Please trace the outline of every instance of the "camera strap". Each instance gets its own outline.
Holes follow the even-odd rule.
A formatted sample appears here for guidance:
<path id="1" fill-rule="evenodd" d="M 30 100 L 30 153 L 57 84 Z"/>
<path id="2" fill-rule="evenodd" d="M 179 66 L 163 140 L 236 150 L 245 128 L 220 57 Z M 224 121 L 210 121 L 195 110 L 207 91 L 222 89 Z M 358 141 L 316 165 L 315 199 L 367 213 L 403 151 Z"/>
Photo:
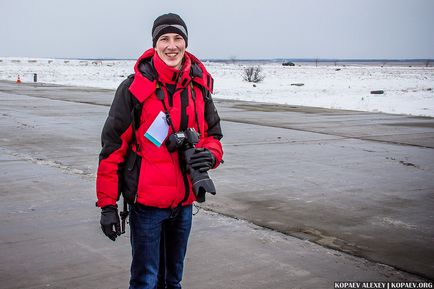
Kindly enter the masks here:
<path id="1" fill-rule="evenodd" d="M 165 98 L 164 91 L 163 91 L 161 83 L 157 81 L 156 88 L 156 95 L 158 99 L 162 102 L 164 108 L 164 112 L 166 116 L 166 120 L 172 129 L 173 132 L 176 132 L 175 128 L 171 119 L 170 114 L 167 108 L 166 104 L 164 100 Z"/>
<path id="2" fill-rule="evenodd" d="M 156 96 L 162 103 L 166 117 L 166 119 L 171 128 L 173 132 L 177 131 L 174 126 L 165 102 L 165 95 L 161 83 L 157 81 L 156 88 Z M 188 94 L 183 94 L 188 92 L 186 88 L 181 94 L 181 114 L 180 131 L 187 129 L 188 123 L 188 119 L 186 113 L 186 108 L 188 105 Z M 201 134 L 201 129 L 199 121 L 196 100 L 196 94 L 194 88 L 193 82 L 190 82 L 191 97 L 193 101 L 195 114 L 195 121 L 198 129 L 198 133 Z"/>

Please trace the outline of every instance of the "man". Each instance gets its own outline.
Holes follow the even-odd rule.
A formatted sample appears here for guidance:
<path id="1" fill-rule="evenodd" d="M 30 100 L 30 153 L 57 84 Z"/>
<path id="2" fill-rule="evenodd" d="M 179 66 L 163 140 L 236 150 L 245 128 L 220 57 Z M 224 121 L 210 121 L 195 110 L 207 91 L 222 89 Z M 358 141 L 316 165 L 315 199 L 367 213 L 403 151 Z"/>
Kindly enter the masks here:
<path id="1" fill-rule="evenodd" d="M 102 208 L 100 221 L 103 232 L 114 241 L 120 234 L 120 224 L 116 202 L 121 192 L 130 202 L 130 220 L 132 256 L 130 288 L 181 288 L 183 266 L 192 219 L 192 204 L 195 200 L 203 201 L 203 191 L 199 192 L 191 186 L 193 172 L 200 175 L 201 180 L 209 184 L 210 180 L 204 177 L 209 169 L 217 167 L 222 161 L 223 152 L 220 140 L 222 136 L 219 117 L 211 97 L 213 80 L 201 62 L 186 50 L 188 43 L 188 32 L 186 24 L 178 15 L 170 13 L 159 16 L 154 22 L 152 30 L 153 48 L 146 51 L 136 62 L 134 75 L 127 78 L 117 89 L 110 111 L 102 132 L 102 146 L 96 181 L 98 206 Z M 198 141 L 193 148 L 185 146 L 190 135 L 198 137 Z M 192 153 L 191 157 L 187 155 L 186 150 Z"/>

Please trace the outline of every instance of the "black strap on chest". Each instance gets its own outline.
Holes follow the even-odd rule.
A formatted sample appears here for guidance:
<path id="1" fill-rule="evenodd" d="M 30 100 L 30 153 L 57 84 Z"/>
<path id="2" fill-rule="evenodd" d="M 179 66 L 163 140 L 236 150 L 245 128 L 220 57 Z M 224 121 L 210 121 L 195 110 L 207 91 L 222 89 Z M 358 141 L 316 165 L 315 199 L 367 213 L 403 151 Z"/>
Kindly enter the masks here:
<path id="1" fill-rule="evenodd" d="M 173 131 L 174 132 L 176 132 L 175 128 L 171 119 L 170 114 L 167 107 L 164 98 L 165 100 L 165 97 L 164 92 L 162 88 L 161 83 L 157 82 L 156 94 L 157 98 L 161 101 L 164 108 L 164 111 L 166 118 L 167 123 L 169 124 Z"/>
<path id="2" fill-rule="evenodd" d="M 195 115 L 195 119 L 197 126 L 199 135 L 201 132 L 200 124 L 198 118 L 198 113 L 196 101 L 196 94 L 194 90 L 194 86 L 192 82 L 190 82 L 191 92 L 192 97 L 194 105 Z"/>
<path id="3" fill-rule="evenodd" d="M 190 189 L 189 186 L 187 174 L 187 164 L 184 156 L 184 152 L 181 148 L 178 151 L 178 156 L 180 167 L 183 177 L 184 186 L 185 192 L 183 200 L 179 202 L 178 207 L 180 207 L 184 201 L 185 202 L 188 198 Z M 181 100 L 181 114 L 180 127 L 180 131 L 184 131 L 187 129 L 188 125 L 188 116 L 186 112 L 188 104 L 188 91 L 187 87 L 181 92 L 180 96 Z"/>
<path id="4" fill-rule="evenodd" d="M 188 127 L 188 121 L 187 108 L 189 104 L 188 90 L 188 86 L 180 93 L 181 105 L 181 114 L 179 131 L 185 131 Z M 160 82 L 157 82 L 156 95 L 157 97 L 162 103 L 166 117 L 166 119 L 171 128 L 172 128 L 173 132 L 177 132 L 174 126 L 169 113 L 167 106 L 165 102 L 165 95 Z M 196 94 L 194 90 L 194 86 L 191 81 L 190 86 L 191 94 L 194 106 L 195 116 L 195 120 L 198 130 L 199 135 L 201 131 L 199 121 L 196 100 Z M 169 95 L 169 105 L 172 106 L 173 104 L 173 95 Z M 175 93 L 166 89 L 166 90 L 169 93 Z"/>
<path id="5" fill-rule="evenodd" d="M 187 110 L 188 102 L 188 91 L 187 87 L 181 92 L 180 96 L 181 100 L 181 112 L 180 127 L 180 131 L 184 131 L 187 129 L 188 125 L 188 116 L 186 110 Z"/>

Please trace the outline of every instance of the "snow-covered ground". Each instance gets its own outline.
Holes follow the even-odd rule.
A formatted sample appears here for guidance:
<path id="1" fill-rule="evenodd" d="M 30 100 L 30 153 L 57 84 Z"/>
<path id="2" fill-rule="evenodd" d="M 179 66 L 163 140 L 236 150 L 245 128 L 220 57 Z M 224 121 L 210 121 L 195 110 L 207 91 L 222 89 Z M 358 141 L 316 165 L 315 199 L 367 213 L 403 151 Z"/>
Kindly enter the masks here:
<path id="1" fill-rule="evenodd" d="M 414 66 L 395 66 L 365 65 L 321 65 L 317 67 L 313 64 L 303 64 L 290 67 L 285 67 L 278 63 L 261 64 L 266 79 L 255 85 L 244 81 L 242 75 L 246 64 L 206 62 L 206 66 L 215 79 L 215 97 L 227 99 L 245 100 L 261 102 L 309 106 L 416 115 L 434 117 L 434 67 Z M 115 89 L 126 76 L 133 72 L 134 61 L 106 61 L 18 58 L 0 58 L 0 79 L 16 81 L 18 74 L 23 82 L 33 82 L 33 73 L 37 74 L 38 82 Z M 371 90 L 383 90 L 385 94 L 371 94 Z M 303 84 L 298 86 L 292 84 Z"/>

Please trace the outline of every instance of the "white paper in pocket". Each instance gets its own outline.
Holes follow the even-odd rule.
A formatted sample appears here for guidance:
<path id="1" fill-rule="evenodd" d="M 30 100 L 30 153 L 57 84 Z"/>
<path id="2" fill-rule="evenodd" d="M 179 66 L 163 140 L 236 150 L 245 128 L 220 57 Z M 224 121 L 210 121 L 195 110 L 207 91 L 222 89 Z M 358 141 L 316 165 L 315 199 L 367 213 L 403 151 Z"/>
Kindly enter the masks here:
<path id="1" fill-rule="evenodd" d="M 167 122 L 165 113 L 161 111 L 160 112 L 154 120 L 144 135 L 145 137 L 158 147 L 160 147 L 163 142 L 167 136 L 169 130 L 169 126 Z"/>

